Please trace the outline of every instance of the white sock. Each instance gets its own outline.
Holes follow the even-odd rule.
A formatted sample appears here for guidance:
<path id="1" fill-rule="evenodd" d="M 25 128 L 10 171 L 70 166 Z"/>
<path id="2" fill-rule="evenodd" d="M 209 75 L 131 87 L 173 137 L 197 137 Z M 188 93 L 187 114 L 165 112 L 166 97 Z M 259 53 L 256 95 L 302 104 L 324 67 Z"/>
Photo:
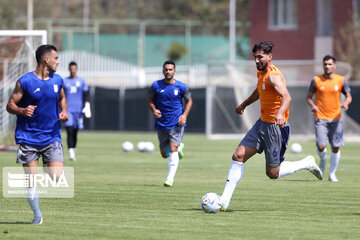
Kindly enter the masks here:
<path id="1" fill-rule="evenodd" d="M 242 162 L 235 161 L 233 160 L 229 170 L 225 186 L 223 193 L 221 197 L 225 202 L 229 203 L 233 194 L 234 191 L 238 183 L 242 177 L 243 173 L 244 163 Z"/>
<path id="2" fill-rule="evenodd" d="M 75 159 L 76 158 L 75 155 L 75 148 L 69 148 L 69 158 L 71 159 Z"/>
<path id="3" fill-rule="evenodd" d="M 42 215 L 39 206 L 39 196 L 38 189 L 35 187 L 31 188 L 25 188 L 26 193 L 28 202 L 30 206 L 34 213 L 34 217 L 42 217 Z"/>
<path id="4" fill-rule="evenodd" d="M 178 167 L 179 161 L 179 159 L 178 152 L 171 152 L 169 153 L 168 168 L 168 174 L 167 179 L 171 181 L 173 181 Z"/>
<path id="5" fill-rule="evenodd" d="M 336 152 L 338 153 L 333 153 L 332 151 L 330 158 L 330 168 L 329 175 L 335 175 L 339 162 L 340 158 L 340 151 Z"/>
<path id="6" fill-rule="evenodd" d="M 284 161 L 281 163 L 279 172 L 278 179 L 285 176 L 295 173 L 297 171 L 302 170 L 306 170 L 310 168 L 311 167 L 311 163 L 307 157 L 301 160 L 292 162 L 286 161 Z"/>
<path id="7" fill-rule="evenodd" d="M 321 153 L 318 149 L 316 150 L 318 155 L 320 159 L 319 167 L 322 171 L 324 174 L 326 167 L 326 162 L 327 158 L 326 153 L 327 152 L 326 147 Z"/>

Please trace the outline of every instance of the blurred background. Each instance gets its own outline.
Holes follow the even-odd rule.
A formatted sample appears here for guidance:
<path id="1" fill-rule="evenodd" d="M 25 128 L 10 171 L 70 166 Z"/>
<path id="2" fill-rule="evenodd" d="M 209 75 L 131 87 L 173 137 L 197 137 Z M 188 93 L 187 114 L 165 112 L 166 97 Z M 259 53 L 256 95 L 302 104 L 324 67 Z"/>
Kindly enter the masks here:
<path id="1" fill-rule="evenodd" d="M 322 74 L 322 57 L 327 54 L 334 55 L 338 60 L 336 72 L 345 76 L 352 88 L 353 102 L 344 117 L 344 133 L 351 137 L 359 137 L 360 110 L 356 107 L 359 103 L 360 79 L 360 0 L 152 0 L 0 0 L 0 68 L 1 104 L 0 125 L 2 136 L 12 128 L 14 120 L 6 112 L 5 105 L 18 77 L 34 68 L 34 51 L 44 41 L 57 47 L 59 51 L 60 62 L 58 73 L 64 77 L 69 75 L 67 68 L 70 61 L 77 61 L 79 68 L 78 75 L 85 78 L 90 88 L 93 117 L 85 122 L 87 129 L 94 130 L 153 131 L 154 119 L 147 106 L 147 90 L 152 82 L 162 78 L 162 65 L 165 60 L 172 59 L 177 63 L 176 79 L 185 82 L 191 88 L 194 105 L 189 117 L 187 131 L 206 133 L 209 138 L 240 137 L 259 116 L 259 106 L 255 104 L 243 118 L 235 114 L 235 106 L 247 97 L 256 85 L 256 69 L 251 57 L 251 49 L 254 43 L 270 39 L 274 44 L 273 62 L 283 72 L 292 97 L 290 122 L 294 135 L 313 138 L 313 118 L 305 99 L 312 76 Z M 32 35 L 29 30 L 43 30 Z M 8 30 L 19 30 L 16 33 Z"/>

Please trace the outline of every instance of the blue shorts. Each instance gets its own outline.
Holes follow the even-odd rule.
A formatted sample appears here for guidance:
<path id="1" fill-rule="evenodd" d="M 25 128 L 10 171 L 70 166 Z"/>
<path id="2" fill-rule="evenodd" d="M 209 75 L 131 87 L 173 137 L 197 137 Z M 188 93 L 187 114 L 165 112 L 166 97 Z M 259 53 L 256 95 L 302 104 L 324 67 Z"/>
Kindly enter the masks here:
<path id="1" fill-rule="evenodd" d="M 316 142 L 317 146 L 326 146 L 328 141 L 329 141 L 331 146 L 334 147 L 339 147 L 344 145 L 343 134 L 342 121 L 341 119 L 333 120 L 315 119 L 315 128 Z"/>
<path id="2" fill-rule="evenodd" d="M 61 142 L 56 142 L 43 146 L 36 146 L 24 144 L 20 144 L 19 148 L 17 152 L 17 159 L 16 163 L 20 164 L 24 164 L 32 162 L 39 159 L 41 155 L 44 165 L 48 162 L 58 161 L 59 162 L 64 162 L 63 152 L 63 148 Z"/>
<path id="3" fill-rule="evenodd" d="M 286 122 L 283 128 L 273 123 L 264 122 L 259 119 L 248 132 L 242 140 L 239 145 L 247 146 L 257 150 L 259 154 L 265 151 L 266 165 L 271 167 L 275 167 L 279 166 L 284 159 L 284 157 L 290 135 L 290 125 Z"/>
<path id="4" fill-rule="evenodd" d="M 82 113 L 80 113 L 68 112 L 69 121 L 65 122 L 65 127 L 72 127 L 76 129 L 80 129 L 80 130 L 84 129 Z"/>
<path id="5" fill-rule="evenodd" d="M 179 146 L 181 144 L 184 132 L 184 126 L 178 126 L 174 128 L 169 130 L 158 130 L 158 137 L 160 149 L 164 148 L 171 142 L 175 143 Z"/>

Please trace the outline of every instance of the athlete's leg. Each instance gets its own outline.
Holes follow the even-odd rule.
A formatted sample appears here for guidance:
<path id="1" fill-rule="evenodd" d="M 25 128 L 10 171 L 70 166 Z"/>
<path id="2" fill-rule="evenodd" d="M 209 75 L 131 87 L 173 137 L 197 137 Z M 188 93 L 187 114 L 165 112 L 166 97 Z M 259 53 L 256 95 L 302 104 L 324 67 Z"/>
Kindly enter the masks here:
<path id="1" fill-rule="evenodd" d="M 335 120 L 330 123 L 329 124 L 329 133 L 328 137 L 332 148 L 332 152 L 330 158 L 330 162 L 329 181 L 335 182 L 339 182 L 335 174 L 339 164 L 340 158 L 340 146 L 344 146 L 343 134 L 342 121 L 340 118 L 339 120 Z"/>
<path id="2" fill-rule="evenodd" d="M 76 138 L 76 134 L 75 130 L 73 126 L 68 126 L 70 127 L 66 127 L 67 135 L 67 143 L 69 152 L 69 156 L 70 160 L 76 160 L 75 152 Z"/>
<path id="3" fill-rule="evenodd" d="M 328 135 L 329 131 L 327 126 L 327 122 L 325 120 L 315 119 L 315 131 L 316 139 L 317 153 L 320 159 L 320 161 L 319 166 L 323 174 L 325 172 L 326 168 L 326 164 L 327 158 L 326 154 L 327 152 L 326 147 L 328 140 Z"/>
<path id="4" fill-rule="evenodd" d="M 332 152 L 330 158 L 330 166 L 329 177 L 329 181 L 336 182 L 338 182 L 338 180 L 336 176 L 336 172 L 340 159 L 340 152 L 339 147 L 332 147 Z"/>
<path id="5" fill-rule="evenodd" d="M 234 153 L 232 157 L 232 161 L 228 174 L 226 182 L 223 193 L 221 197 L 223 205 L 222 210 L 225 211 L 228 209 L 231 198 L 238 183 L 242 177 L 244 165 L 246 161 L 258 152 L 258 150 L 247 146 L 241 145 L 239 146 L 238 146 Z"/>
<path id="6" fill-rule="evenodd" d="M 42 214 L 40 210 L 39 203 L 39 196 L 38 189 L 35 187 L 26 187 L 25 190 L 27 196 L 27 200 L 34 214 L 34 217 L 32 221 L 32 224 L 41 224 L 42 222 Z M 36 160 L 31 162 L 23 164 L 24 172 L 27 174 L 37 174 L 38 160 Z"/>

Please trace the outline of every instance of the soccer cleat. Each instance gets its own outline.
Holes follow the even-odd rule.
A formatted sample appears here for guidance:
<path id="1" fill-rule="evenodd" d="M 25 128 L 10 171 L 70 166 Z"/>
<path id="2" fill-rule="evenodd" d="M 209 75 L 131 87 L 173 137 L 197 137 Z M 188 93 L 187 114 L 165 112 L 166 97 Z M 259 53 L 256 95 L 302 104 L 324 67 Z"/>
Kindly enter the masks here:
<path id="1" fill-rule="evenodd" d="M 41 217 L 34 217 L 33 221 L 32 219 L 32 224 L 42 224 L 43 220 L 43 218 Z"/>
<path id="2" fill-rule="evenodd" d="M 183 160 L 184 152 L 183 151 L 184 145 L 182 142 L 178 148 L 178 153 L 180 161 L 182 158 Z"/>
<path id="3" fill-rule="evenodd" d="M 331 174 L 331 176 L 330 174 L 328 180 L 332 182 L 339 182 L 339 181 L 336 176 L 335 174 Z"/>
<path id="4" fill-rule="evenodd" d="M 221 197 L 220 196 L 222 206 L 221 207 L 220 211 L 222 211 L 226 212 L 228 209 L 230 201 L 227 201 Z"/>
<path id="5" fill-rule="evenodd" d="M 74 148 L 69 148 L 69 159 L 72 161 L 76 161 L 75 150 Z"/>
<path id="6" fill-rule="evenodd" d="M 167 179 L 164 183 L 164 186 L 167 187 L 172 187 L 173 182 L 171 180 Z"/>
<path id="7" fill-rule="evenodd" d="M 310 167 L 307 169 L 320 180 L 324 179 L 323 178 L 323 174 L 321 170 L 317 165 L 315 161 L 315 158 L 312 156 L 310 155 L 306 157 L 310 162 Z"/>

